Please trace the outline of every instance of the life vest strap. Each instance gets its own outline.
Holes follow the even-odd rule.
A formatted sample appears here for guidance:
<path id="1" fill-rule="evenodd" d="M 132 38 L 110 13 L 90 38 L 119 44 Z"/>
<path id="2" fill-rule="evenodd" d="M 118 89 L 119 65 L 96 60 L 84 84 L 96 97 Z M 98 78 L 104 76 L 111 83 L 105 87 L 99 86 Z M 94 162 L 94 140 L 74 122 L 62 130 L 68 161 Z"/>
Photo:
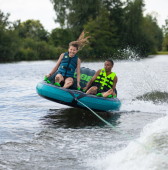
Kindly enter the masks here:
<path id="1" fill-rule="evenodd" d="M 110 78 L 105 78 L 108 80 L 112 82 L 114 81 Z"/>
<path id="2" fill-rule="evenodd" d="M 66 76 L 69 66 L 70 62 L 72 58 L 69 58 L 69 60 L 68 64 L 66 68 L 66 71 L 64 76 Z"/>
<path id="3" fill-rule="evenodd" d="M 98 81 L 103 80 L 104 76 L 102 75 L 100 75 L 98 76 L 97 77 L 95 80 L 96 81 L 97 80 Z M 99 77 L 101 78 L 98 78 Z"/>
<path id="4" fill-rule="evenodd" d="M 68 67 L 63 66 L 61 67 L 67 70 L 73 71 L 74 70 Z"/>
<path id="5" fill-rule="evenodd" d="M 96 81 L 104 81 L 104 76 L 101 76 L 99 75 L 100 78 L 97 77 L 97 78 L 95 79 L 95 83 Z M 105 79 L 107 79 L 108 81 L 106 81 L 107 85 L 109 82 L 113 82 L 113 80 L 110 78 L 107 77 Z M 108 81 L 109 81 L 109 82 Z"/>
<path id="6" fill-rule="evenodd" d="M 106 81 L 107 86 L 113 87 L 112 86 L 114 85 L 109 84 L 111 83 Z"/>

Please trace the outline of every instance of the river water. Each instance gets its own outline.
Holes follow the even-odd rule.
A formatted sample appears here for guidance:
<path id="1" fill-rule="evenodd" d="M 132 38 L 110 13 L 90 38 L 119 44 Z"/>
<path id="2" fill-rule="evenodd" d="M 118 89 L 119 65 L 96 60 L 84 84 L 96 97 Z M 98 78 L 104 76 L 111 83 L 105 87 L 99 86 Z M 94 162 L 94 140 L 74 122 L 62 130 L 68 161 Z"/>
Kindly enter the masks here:
<path id="1" fill-rule="evenodd" d="M 128 136 L 125 136 L 114 129 L 105 124 L 89 111 L 80 109 L 73 108 L 46 100 L 40 97 L 36 92 L 36 85 L 43 79 L 45 74 L 48 74 L 55 65 L 57 61 L 44 61 L 22 62 L 0 64 L 0 165 L 0 170 L 26 170 L 35 169 L 44 170 L 48 169 L 53 170 L 57 169 L 62 170 L 86 170 L 127 170 L 164 170 L 168 169 L 168 56 L 152 56 L 145 59 L 134 59 L 115 61 L 113 71 L 117 72 L 118 80 L 117 86 L 118 96 L 122 103 L 120 112 L 99 113 L 99 115 Z M 82 62 L 81 66 L 90 68 L 96 70 L 103 68 L 103 62 Z M 135 141 L 131 140 L 131 136 Z"/>

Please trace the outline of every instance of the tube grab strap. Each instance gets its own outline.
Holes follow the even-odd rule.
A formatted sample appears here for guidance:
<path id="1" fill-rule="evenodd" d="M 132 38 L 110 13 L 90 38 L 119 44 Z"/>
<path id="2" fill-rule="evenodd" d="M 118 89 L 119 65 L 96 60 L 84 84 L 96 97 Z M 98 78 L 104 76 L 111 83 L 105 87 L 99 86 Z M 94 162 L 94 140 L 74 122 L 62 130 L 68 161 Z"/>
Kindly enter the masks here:
<path id="1" fill-rule="evenodd" d="M 77 104 L 77 100 L 82 98 L 83 97 L 84 97 L 88 94 L 82 93 L 77 97 L 75 97 L 74 93 L 70 90 L 67 91 L 72 95 L 73 99 L 72 103 L 76 106 Z"/>

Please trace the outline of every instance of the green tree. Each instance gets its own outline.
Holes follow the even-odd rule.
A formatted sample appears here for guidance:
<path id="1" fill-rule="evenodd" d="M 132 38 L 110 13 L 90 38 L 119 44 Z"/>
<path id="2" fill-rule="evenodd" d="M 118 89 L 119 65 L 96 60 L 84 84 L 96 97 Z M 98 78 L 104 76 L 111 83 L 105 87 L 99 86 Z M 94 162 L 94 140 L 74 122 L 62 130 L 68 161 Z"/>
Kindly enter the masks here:
<path id="1" fill-rule="evenodd" d="M 40 22 L 39 20 L 28 20 L 24 22 L 21 23 L 20 20 L 16 20 L 18 21 L 14 22 L 13 26 L 18 32 L 20 37 L 23 38 L 27 38 L 29 37 L 35 40 L 40 41 L 46 41 L 47 43 L 48 39 L 49 33 L 45 30 L 43 26 Z"/>
<path id="2" fill-rule="evenodd" d="M 139 44 L 141 47 L 141 49 L 145 55 L 148 54 L 152 54 L 157 53 L 158 49 L 160 51 L 162 48 L 163 37 L 161 27 L 160 29 L 157 23 L 157 19 L 150 14 L 149 14 L 145 17 L 143 18 L 142 27 L 142 36 L 139 42 Z"/>
<path id="3" fill-rule="evenodd" d="M 161 46 L 163 38 L 162 35 L 162 31 L 157 24 L 157 19 L 151 15 L 147 15 L 146 17 L 143 17 L 143 10 L 145 5 L 143 0 L 136 0 L 132 1 L 128 0 L 125 8 L 124 17 L 124 21 L 123 34 L 124 32 L 123 38 L 123 42 L 122 46 L 125 48 L 127 45 L 134 49 L 138 52 L 140 56 L 146 56 L 151 53 L 155 53 L 162 48 Z"/>
<path id="4" fill-rule="evenodd" d="M 168 51 L 168 19 L 165 20 L 165 25 L 162 26 L 162 28 L 164 36 L 163 45 L 163 49 L 164 51 Z"/>
<path id="5" fill-rule="evenodd" d="M 6 17 L 3 12 L 0 11 L 0 61 L 10 61 L 14 60 L 15 54 L 17 53 L 20 43 L 20 41 L 18 37 L 17 31 L 11 29 L 10 24 L 12 22 L 8 21 L 8 16 L 9 18 L 10 14 L 6 14 Z"/>
<path id="6" fill-rule="evenodd" d="M 162 30 L 158 25 L 156 16 L 155 16 L 152 14 L 146 16 L 151 23 L 153 29 L 150 31 L 153 32 L 154 37 L 155 41 L 155 46 L 158 51 L 161 51 L 162 50 L 163 36 L 163 31 Z"/>
<path id="7" fill-rule="evenodd" d="M 70 28 L 73 33 L 73 34 L 75 37 L 76 40 L 80 34 L 83 30 L 83 26 L 89 21 L 89 17 L 92 16 L 94 20 L 95 19 L 99 11 L 101 4 L 101 0 L 87 0 L 83 1 L 75 0 L 68 1 L 62 0 L 50 0 L 54 6 L 54 8 L 56 12 L 57 19 L 55 21 L 59 23 L 60 23 L 61 27 Z"/>
<path id="8" fill-rule="evenodd" d="M 109 21 L 113 21 L 111 23 L 113 27 L 115 23 L 115 25 L 117 28 L 116 34 L 118 35 L 119 39 L 119 44 L 122 44 L 123 40 L 123 36 L 124 34 L 123 30 L 124 22 L 124 7 L 123 9 L 124 3 L 120 0 L 103 0 L 102 2 L 105 8 L 109 13 Z"/>
<path id="9" fill-rule="evenodd" d="M 68 29 L 58 28 L 56 28 L 52 30 L 50 36 L 50 42 L 52 45 L 53 43 L 55 47 L 58 47 L 59 46 L 67 49 L 69 45 L 70 42 L 75 40 L 73 37 L 73 36 L 70 30 Z"/>
<path id="10" fill-rule="evenodd" d="M 10 15 L 8 12 L 5 17 L 4 13 L 0 10 L 0 31 L 2 31 L 8 28 L 5 27 L 9 26 L 10 22 L 9 23 L 8 19 Z"/>
<path id="11" fill-rule="evenodd" d="M 139 45 L 139 42 L 141 38 L 142 34 L 142 28 L 143 14 L 143 10 L 144 4 L 143 0 L 136 0 L 132 1 L 128 0 L 125 8 L 124 21 L 124 28 L 123 30 L 124 34 L 123 39 L 124 37 L 124 42 L 123 40 L 124 45 L 127 45 L 135 47 L 135 46 Z"/>
<path id="12" fill-rule="evenodd" d="M 90 40 L 91 45 L 90 43 L 91 48 L 95 55 L 99 57 L 100 56 L 109 55 L 113 54 L 114 51 L 118 44 L 118 37 L 116 34 L 117 28 L 113 21 L 112 21 L 109 19 L 110 15 L 108 11 L 104 8 L 103 7 L 100 11 L 99 17 L 98 15 L 96 18 L 97 19 L 90 18 L 89 22 L 84 26 L 85 30 L 89 32 L 89 34 L 92 38 Z"/>

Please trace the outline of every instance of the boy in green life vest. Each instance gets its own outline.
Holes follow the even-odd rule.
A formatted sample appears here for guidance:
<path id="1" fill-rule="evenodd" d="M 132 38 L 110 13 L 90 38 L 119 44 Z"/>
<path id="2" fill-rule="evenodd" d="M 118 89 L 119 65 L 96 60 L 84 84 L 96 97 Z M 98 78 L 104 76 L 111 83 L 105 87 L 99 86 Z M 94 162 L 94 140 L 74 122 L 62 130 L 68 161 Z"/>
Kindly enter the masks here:
<path id="1" fill-rule="evenodd" d="M 83 88 L 83 90 L 85 90 L 87 94 L 92 94 L 103 97 L 116 97 L 116 90 L 115 90 L 118 79 L 116 75 L 116 73 L 112 72 L 112 69 L 114 64 L 112 60 L 109 59 L 105 61 L 104 68 L 97 71 L 90 81 L 87 83 L 86 87 Z M 89 90 L 88 88 L 92 85 L 92 86 Z"/>

